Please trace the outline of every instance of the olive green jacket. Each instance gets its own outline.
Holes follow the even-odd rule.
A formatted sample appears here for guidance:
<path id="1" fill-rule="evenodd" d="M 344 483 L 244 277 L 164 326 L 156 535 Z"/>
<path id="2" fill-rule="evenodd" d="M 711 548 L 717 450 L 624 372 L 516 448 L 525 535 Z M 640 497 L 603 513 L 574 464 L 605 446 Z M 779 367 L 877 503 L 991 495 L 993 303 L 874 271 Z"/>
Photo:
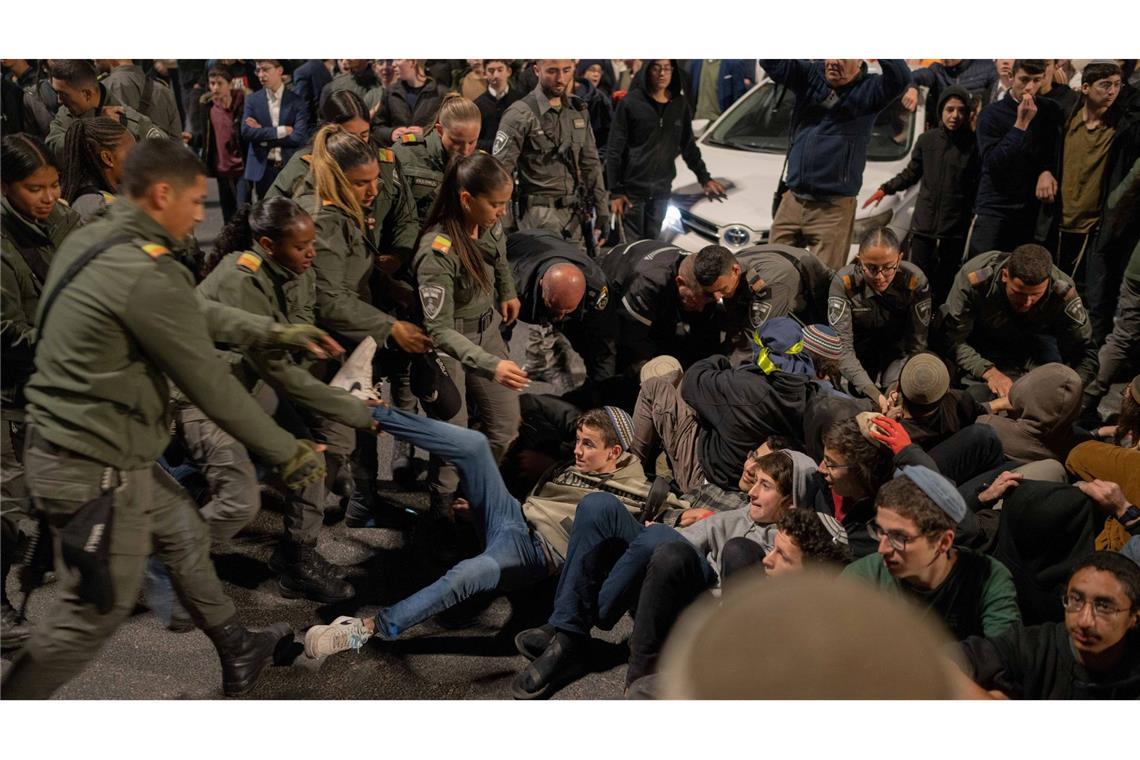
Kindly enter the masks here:
<path id="1" fill-rule="evenodd" d="M 380 169 L 379 193 L 368 212 L 368 232 L 361 231 L 353 218 L 337 206 L 327 202 L 319 202 L 311 190 L 296 198 L 299 205 L 313 215 L 316 228 L 317 325 L 356 344 L 370 335 L 383 347 L 396 318 L 373 305 L 387 294 L 372 292 L 371 279 L 377 255 L 397 256 L 401 269 L 410 263 L 418 232 L 418 222 L 410 193 L 402 180 L 393 152 L 388 149 L 379 149 Z M 390 281 L 388 277 L 380 277 L 382 283 Z"/>
<path id="2" fill-rule="evenodd" d="M 104 85 L 100 84 L 102 95 L 100 104 L 77 118 L 86 119 L 99 116 L 103 107 L 112 106 L 119 106 L 123 108 L 127 128 L 138 141 L 154 137 L 179 137 L 179 135 L 169 135 L 148 117 L 132 107 L 125 105 L 107 91 Z M 76 118 L 67 107 L 61 105 L 53 118 L 45 144 L 60 161 L 64 159 L 64 147 L 66 132 Z"/>
<path id="3" fill-rule="evenodd" d="M 225 257 L 198 287 L 198 291 L 207 298 L 251 313 L 269 317 L 279 323 L 314 323 L 316 298 L 315 273 L 312 267 L 300 275 L 280 265 L 255 244 L 253 251 L 232 253 Z M 317 379 L 286 350 L 252 346 L 240 352 L 239 361 L 233 363 L 235 373 L 251 392 L 262 378 L 300 405 L 334 420 L 358 429 L 370 429 L 372 421 L 370 410 L 363 402 L 342 389 L 331 387 Z"/>
<path id="4" fill-rule="evenodd" d="M 42 223 L 33 222 L 16 211 L 5 198 L 0 201 L 0 345 L 3 351 L 3 401 L 20 405 L 19 390 L 32 371 L 35 313 L 43 288 L 43 280 L 55 252 L 64 238 L 81 224 L 79 216 L 63 202 L 57 202 L 48 218 Z"/>
<path id="5" fill-rule="evenodd" d="M 147 76 L 141 67 L 136 65 L 120 65 L 115 67 L 100 80 L 112 98 L 142 112 L 142 98 L 147 81 Z M 176 138 L 180 137 L 183 127 L 176 100 L 176 96 L 169 84 L 159 79 L 153 79 L 151 83 L 151 100 L 149 109 L 145 113 L 153 123 L 165 132 L 168 136 Z"/>
<path id="6" fill-rule="evenodd" d="M 360 96 L 370 112 L 374 110 L 378 111 L 384 97 L 385 91 L 384 87 L 378 83 L 374 87 L 365 88 L 356 81 L 351 72 L 342 72 L 335 77 L 325 86 L 320 96 L 320 104 L 323 104 L 330 94 L 343 90 L 349 90 Z"/>
<path id="7" fill-rule="evenodd" d="M 281 196 L 294 199 L 313 192 L 313 187 L 310 173 L 311 151 L 311 145 L 306 148 L 296 151 L 278 174 L 266 194 L 267 198 Z"/>
<path id="8" fill-rule="evenodd" d="M 36 318 L 38 331 L 35 372 L 25 387 L 29 418 L 46 441 L 121 470 L 150 467 L 169 443 L 171 418 L 167 377 L 181 388 L 195 405 L 253 452 L 271 464 L 283 464 L 295 454 L 297 441 L 266 416 L 215 353 L 213 339 L 244 345 L 266 339 L 274 320 L 245 313 L 197 298 L 190 273 L 168 254 L 175 242 L 163 227 L 132 201 L 119 199 L 106 217 L 71 234 L 57 251 L 43 291 L 50 294 L 66 269 L 97 242 L 125 234 L 133 240 L 110 247 L 90 262 L 61 290 L 45 323 L 42 300 Z"/>
<path id="9" fill-rule="evenodd" d="M 506 253 L 506 236 L 500 224 L 496 224 L 479 237 L 478 246 L 483 256 L 482 266 L 487 279 L 494 283 L 494 293 L 484 290 L 466 274 L 456 252 L 452 250 L 452 241 L 439 226 L 424 231 L 414 263 L 414 270 L 424 317 L 425 328 L 437 347 L 458 360 L 466 367 L 491 377 L 501 359 L 478 346 L 464 334 L 473 330 L 463 327 L 463 321 L 478 319 L 501 302 L 516 298 L 516 288 Z"/>
<path id="10" fill-rule="evenodd" d="M 448 157 L 438 133 L 433 130 L 424 139 L 410 132 L 404 136 L 404 141 L 394 145 L 392 149 L 398 160 L 408 186 L 414 198 L 420 220 L 426 219 L 431 206 L 437 195 L 447 167 Z"/>

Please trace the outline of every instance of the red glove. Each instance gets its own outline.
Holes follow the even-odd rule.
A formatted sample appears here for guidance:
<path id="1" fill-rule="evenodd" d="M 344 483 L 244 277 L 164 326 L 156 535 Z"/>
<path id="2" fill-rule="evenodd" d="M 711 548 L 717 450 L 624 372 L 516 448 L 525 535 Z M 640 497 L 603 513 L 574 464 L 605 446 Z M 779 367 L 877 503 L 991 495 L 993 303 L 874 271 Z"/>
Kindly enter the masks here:
<path id="1" fill-rule="evenodd" d="M 887 445 L 895 455 L 899 453 L 912 443 L 910 436 L 900 422 L 885 416 L 879 416 L 871 420 L 870 434 L 877 440 Z"/>

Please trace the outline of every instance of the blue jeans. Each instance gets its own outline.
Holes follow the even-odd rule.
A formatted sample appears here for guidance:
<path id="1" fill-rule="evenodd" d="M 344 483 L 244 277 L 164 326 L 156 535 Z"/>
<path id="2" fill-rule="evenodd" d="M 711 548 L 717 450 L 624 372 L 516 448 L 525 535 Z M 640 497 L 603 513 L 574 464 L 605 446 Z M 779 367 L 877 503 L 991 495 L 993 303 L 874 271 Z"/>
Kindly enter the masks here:
<path id="1" fill-rule="evenodd" d="M 453 463 L 462 475 L 468 500 L 485 548 L 482 554 L 459 562 L 437 581 L 394 605 L 381 609 L 375 616 L 378 631 L 382 637 L 394 638 L 403 631 L 477 594 L 494 591 L 504 593 L 533 585 L 548 576 L 549 568 L 541 543 L 531 532 L 518 502 L 508 491 L 503 482 L 485 436 L 475 431 L 387 407 L 377 407 L 372 413 L 382 430 Z"/>
<path id="2" fill-rule="evenodd" d="M 682 535 L 669 526 L 659 524 L 643 527 L 616 497 L 608 493 L 591 493 L 583 498 L 577 508 L 570 537 L 565 565 L 557 587 L 553 613 L 548 622 L 558 630 L 586 636 L 594 625 L 608 631 L 634 603 L 654 550 L 663 543 L 686 542 Z"/>

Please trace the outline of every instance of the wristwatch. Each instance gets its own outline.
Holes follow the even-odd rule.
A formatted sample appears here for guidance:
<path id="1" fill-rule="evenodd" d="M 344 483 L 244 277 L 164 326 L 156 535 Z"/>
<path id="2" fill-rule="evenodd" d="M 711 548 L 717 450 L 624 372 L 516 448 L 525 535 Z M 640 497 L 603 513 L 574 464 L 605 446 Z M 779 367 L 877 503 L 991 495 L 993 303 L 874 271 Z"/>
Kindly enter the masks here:
<path id="1" fill-rule="evenodd" d="M 1134 505 L 1130 505 L 1126 509 L 1123 514 L 1117 518 L 1118 522 L 1127 527 L 1130 524 L 1140 520 L 1140 508 Z"/>

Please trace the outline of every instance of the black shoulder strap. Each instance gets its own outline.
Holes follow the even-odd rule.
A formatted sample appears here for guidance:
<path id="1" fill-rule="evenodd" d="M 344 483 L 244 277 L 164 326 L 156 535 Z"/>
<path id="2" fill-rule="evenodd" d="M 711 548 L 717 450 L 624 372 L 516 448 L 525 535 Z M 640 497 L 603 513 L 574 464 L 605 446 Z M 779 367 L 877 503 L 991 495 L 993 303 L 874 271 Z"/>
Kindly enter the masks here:
<path id="1" fill-rule="evenodd" d="M 56 298 L 65 286 L 92 260 L 110 247 L 129 242 L 134 238 L 129 235 L 119 235 L 107 239 L 95 244 L 78 257 L 65 272 L 51 293 L 45 298 L 43 308 L 40 314 L 37 326 L 37 334 L 42 337 L 48 314 Z"/>
<path id="2" fill-rule="evenodd" d="M 140 101 L 140 105 L 139 109 L 142 114 L 151 117 L 151 107 L 153 95 L 154 81 L 150 76 L 145 76 Z"/>
<path id="3" fill-rule="evenodd" d="M 46 280 L 48 269 L 47 263 L 35 248 L 16 247 L 17 249 L 34 276 L 39 281 L 41 289 Z"/>

